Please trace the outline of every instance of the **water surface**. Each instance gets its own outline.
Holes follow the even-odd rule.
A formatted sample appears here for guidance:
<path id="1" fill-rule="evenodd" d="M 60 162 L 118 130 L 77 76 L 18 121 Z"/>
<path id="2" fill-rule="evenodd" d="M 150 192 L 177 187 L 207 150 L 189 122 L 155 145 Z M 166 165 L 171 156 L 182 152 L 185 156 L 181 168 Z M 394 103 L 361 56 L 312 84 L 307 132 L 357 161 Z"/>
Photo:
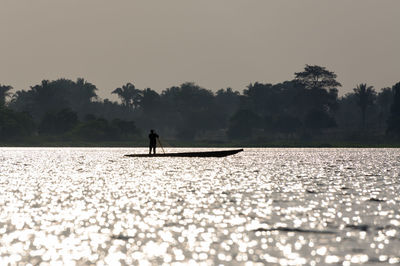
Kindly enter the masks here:
<path id="1" fill-rule="evenodd" d="M 124 158 L 123 154 L 147 152 L 147 149 L 95 148 L 0 148 L 0 264 L 68 264 L 129 265 L 133 264 L 172 265 L 186 264 L 265 265 L 319 265 L 323 264 L 344 265 L 362 264 L 371 265 L 400 264 L 400 149 L 248 149 L 236 155 L 224 158 Z M 210 149 L 168 149 L 172 152 Z"/>

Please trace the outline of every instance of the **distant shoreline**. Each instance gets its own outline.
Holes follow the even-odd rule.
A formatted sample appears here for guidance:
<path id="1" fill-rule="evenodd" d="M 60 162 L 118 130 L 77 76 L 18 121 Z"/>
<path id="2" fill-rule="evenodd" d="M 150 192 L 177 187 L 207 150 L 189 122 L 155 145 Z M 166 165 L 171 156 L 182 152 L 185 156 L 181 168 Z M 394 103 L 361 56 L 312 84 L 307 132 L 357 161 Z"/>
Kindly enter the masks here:
<path id="1" fill-rule="evenodd" d="M 313 141 L 307 142 L 295 141 L 281 142 L 277 141 L 273 142 L 224 142 L 220 142 L 190 141 L 192 142 L 179 141 L 165 140 L 162 146 L 166 149 L 171 148 L 187 148 L 191 147 L 196 148 L 226 148 L 230 147 L 253 148 L 400 148 L 400 142 L 394 142 L 376 143 L 370 142 L 366 143 L 356 142 L 323 142 Z M 143 141 L 104 141 L 100 142 L 78 141 L 52 141 L 31 139 L 28 141 L 18 141 L 0 142 L 0 147 L 94 147 L 102 147 L 139 148 L 147 148 L 148 146 L 147 142 Z"/>

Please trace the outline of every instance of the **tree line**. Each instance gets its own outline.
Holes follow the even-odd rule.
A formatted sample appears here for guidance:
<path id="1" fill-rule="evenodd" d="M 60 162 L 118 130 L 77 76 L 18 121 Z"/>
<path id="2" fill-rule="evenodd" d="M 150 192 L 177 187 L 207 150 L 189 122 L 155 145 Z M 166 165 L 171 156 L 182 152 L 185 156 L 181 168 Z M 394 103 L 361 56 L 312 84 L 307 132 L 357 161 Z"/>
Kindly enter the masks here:
<path id="1" fill-rule="evenodd" d="M 377 91 L 374 87 L 364 83 L 356 85 L 351 92 L 339 98 L 338 90 L 341 86 L 335 73 L 323 67 L 314 65 L 306 65 L 303 71 L 294 73 L 294 79 L 277 84 L 261 83 L 257 82 L 249 84 L 242 92 L 234 91 L 230 88 L 222 89 L 215 92 L 190 82 L 164 89 L 160 94 L 151 88 L 139 89 L 132 83 L 128 83 L 112 91 L 121 101 L 117 102 L 98 98 L 96 85 L 80 78 L 75 81 L 67 79 L 60 79 L 52 81 L 45 80 L 27 90 L 21 90 L 11 93 L 12 87 L 7 85 L 0 85 L 0 142 L 5 142 L 31 137 L 54 138 L 63 140 L 106 141 L 144 139 L 149 129 L 154 128 L 165 138 L 190 142 L 202 140 L 221 142 L 229 141 L 234 142 L 265 143 L 277 141 L 374 142 L 400 139 L 400 82 L 389 88 L 383 88 Z"/>

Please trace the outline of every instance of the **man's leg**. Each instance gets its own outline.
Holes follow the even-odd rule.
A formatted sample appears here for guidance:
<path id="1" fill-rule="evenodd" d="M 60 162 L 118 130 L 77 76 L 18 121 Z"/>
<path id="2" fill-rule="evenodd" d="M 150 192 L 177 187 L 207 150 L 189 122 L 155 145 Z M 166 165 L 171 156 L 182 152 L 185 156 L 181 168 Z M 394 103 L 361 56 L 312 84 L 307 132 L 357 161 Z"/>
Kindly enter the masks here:
<path id="1" fill-rule="evenodd" d="M 155 148 L 155 146 L 150 146 L 150 155 L 152 152 L 152 150 L 154 155 L 156 153 Z"/>

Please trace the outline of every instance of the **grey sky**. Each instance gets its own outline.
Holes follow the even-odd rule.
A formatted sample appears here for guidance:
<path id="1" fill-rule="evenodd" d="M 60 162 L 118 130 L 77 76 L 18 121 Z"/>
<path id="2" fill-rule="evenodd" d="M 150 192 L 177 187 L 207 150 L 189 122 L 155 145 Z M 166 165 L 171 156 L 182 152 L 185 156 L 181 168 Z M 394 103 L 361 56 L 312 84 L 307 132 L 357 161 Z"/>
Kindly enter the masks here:
<path id="1" fill-rule="evenodd" d="M 130 81 L 141 89 L 149 87 L 158 91 L 186 81 L 192 81 L 206 88 L 214 90 L 230 87 L 241 91 L 252 81 L 275 83 L 292 79 L 294 73 L 302 70 L 306 64 L 318 64 L 335 72 L 343 86 L 341 94 L 351 90 L 358 83 L 367 83 L 378 89 L 400 82 L 400 0 L 194 0 L 4 0 L 0 1 L 0 83 L 10 85 L 17 89 L 26 89 L 44 79 L 71 78 L 82 77 L 98 86 L 100 97 L 111 98 L 110 91 Z"/>

